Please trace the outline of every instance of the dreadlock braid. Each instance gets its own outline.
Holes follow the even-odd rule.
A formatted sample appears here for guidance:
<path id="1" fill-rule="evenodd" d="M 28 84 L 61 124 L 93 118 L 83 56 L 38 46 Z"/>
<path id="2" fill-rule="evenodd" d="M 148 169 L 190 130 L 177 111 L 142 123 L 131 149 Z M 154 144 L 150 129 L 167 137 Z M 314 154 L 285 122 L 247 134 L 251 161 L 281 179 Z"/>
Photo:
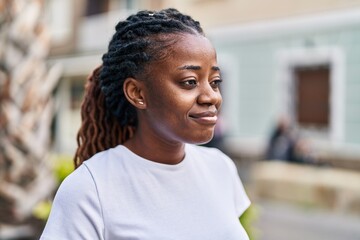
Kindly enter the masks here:
<path id="1" fill-rule="evenodd" d="M 98 152 L 102 151 L 123 143 L 134 135 L 137 124 L 137 116 L 135 107 L 128 102 L 123 91 L 123 84 L 126 78 L 142 76 L 146 73 L 146 67 L 150 62 L 162 59 L 166 57 L 167 47 L 171 45 L 174 39 L 171 39 L 170 34 L 177 34 L 184 33 L 204 35 L 200 24 L 189 16 L 181 14 L 178 10 L 169 8 L 158 12 L 142 11 L 130 16 L 124 21 L 119 22 L 115 28 L 116 31 L 111 40 L 108 47 L 108 52 L 103 55 L 103 64 L 95 70 L 89 77 L 86 85 L 85 94 L 81 109 L 82 124 L 77 136 L 78 146 L 74 159 L 75 167 L 77 167 Z"/>

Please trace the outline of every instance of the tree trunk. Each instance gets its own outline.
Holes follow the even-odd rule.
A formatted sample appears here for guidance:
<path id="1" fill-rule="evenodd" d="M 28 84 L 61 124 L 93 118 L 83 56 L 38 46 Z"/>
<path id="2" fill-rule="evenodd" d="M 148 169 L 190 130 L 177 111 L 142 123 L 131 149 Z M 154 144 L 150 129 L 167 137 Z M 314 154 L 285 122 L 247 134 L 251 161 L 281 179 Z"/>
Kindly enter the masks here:
<path id="1" fill-rule="evenodd" d="M 0 239 L 7 236 L 2 236 L 6 230 L 5 226 L 19 226 L 25 222 L 31 217 L 33 207 L 40 201 L 48 197 L 56 185 L 51 172 L 49 159 L 50 151 L 50 129 L 54 111 L 52 92 L 58 81 L 61 69 L 57 66 L 48 67 L 46 63 L 46 58 L 49 51 L 50 36 L 44 24 L 43 14 L 44 2 L 40 0 L 0 0 Z"/>

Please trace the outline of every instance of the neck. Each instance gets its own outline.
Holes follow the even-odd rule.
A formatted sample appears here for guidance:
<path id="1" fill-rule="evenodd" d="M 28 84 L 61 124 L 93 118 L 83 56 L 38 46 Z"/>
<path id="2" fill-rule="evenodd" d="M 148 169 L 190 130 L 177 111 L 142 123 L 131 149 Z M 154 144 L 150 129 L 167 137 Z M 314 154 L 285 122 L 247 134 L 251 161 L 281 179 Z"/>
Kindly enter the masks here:
<path id="1" fill-rule="evenodd" d="M 171 143 L 163 141 L 155 136 L 149 136 L 152 134 L 144 134 L 139 128 L 135 133 L 133 137 L 125 142 L 124 145 L 133 152 L 138 155 L 148 160 L 160 163 L 173 165 L 180 163 L 183 159 L 185 155 L 185 149 L 184 151 L 185 144 L 180 142 L 175 143 Z"/>

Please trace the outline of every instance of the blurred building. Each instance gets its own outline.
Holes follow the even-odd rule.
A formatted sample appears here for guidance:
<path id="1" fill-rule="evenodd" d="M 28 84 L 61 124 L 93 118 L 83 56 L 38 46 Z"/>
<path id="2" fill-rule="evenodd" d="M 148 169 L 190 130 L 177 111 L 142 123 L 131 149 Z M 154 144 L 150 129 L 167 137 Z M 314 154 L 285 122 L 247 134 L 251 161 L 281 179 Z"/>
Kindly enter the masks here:
<path id="1" fill-rule="evenodd" d="M 354 7 L 354 0 L 347 6 L 332 8 L 327 5 L 319 12 L 319 1 L 307 3 L 307 9 L 302 14 L 300 10 L 304 5 L 294 5 L 293 9 L 288 6 L 288 11 L 281 13 L 287 7 L 279 8 L 267 6 L 269 12 L 278 10 L 279 17 L 229 25 L 211 31 L 211 37 L 218 51 L 219 60 L 226 75 L 225 88 L 225 114 L 231 128 L 231 141 L 241 152 L 249 149 L 259 153 L 266 143 L 269 130 L 280 116 L 288 116 L 293 126 L 298 129 L 303 137 L 310 139 L 314 149 L 318 151 L 322 158 L 327 158 L 339 162 L 341 158 L 351 158 L 353 163 L 359 167 L 360 139 L 360 113 L 357 107 L 360 99 L 357 93 L 360 87 L 359 83 L 360 50 L 359 46 L 360 36 L 360 7 Z M 312 12 L 309 8 L 314 3 Z"/>
<path id="2" fill-rule="evenodd" d="M 159 9 L 167 7 L 174 7 L 193 16 L 201 22 L 217 50 L 219 63 L 224 75 L 224 98 L 223 113 L 227 128 L 226 141 L 229 146 L 236 146 L 236 151 L 243 151 L 254 155 L 261 153 L 267 140 L 269 132 L 277 117 L 284 114 L 290 117 L 292 123 L 322 151 L 326 150 L 328 156 L 340 155 L 360 159 L 360 94 L 360 0 L 338 1 L 317 0 L 292 1 L 276 0 L 267 1 L 253 0 L 186 0 L 182 1 L 168 0 L 105 0 L 101 1 L 89 0 L 76 1 L 66 0 L 48 0 L 48 18 L 53 30 L 53 47 L 51 61 L 61 62 L 63 66 L 63 78 L 58 89 L 59 109 L 55 127 L 55 151 L 73 153 L 76 146 L 75 136 L 80 124 L 79 109 L 83 91 L 83 85 L 87 75 L 99 64 L 112 34 L 116 23 L 138 9 Z"/>

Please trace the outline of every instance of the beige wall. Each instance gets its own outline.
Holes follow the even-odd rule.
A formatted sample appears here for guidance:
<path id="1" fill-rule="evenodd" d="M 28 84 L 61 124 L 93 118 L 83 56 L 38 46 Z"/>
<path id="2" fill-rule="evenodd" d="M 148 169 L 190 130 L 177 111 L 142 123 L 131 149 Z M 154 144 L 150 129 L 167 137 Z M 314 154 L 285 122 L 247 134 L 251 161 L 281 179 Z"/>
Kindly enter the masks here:
<path id="1" fill-rule="evenodd" d="M 349 9 L 356 7 L 360 7 L 360 0 L 181 0 L 164 0 L 162 6 L 163 7 L 175 7 L 182 11 L 183 11 L 199 20 L 205 28 L 217 27 L 222 25 L 229 24 L 243 23 L 253 21 L 272 19 L 308 14 L 320 13 L 322 12 Z"/>

